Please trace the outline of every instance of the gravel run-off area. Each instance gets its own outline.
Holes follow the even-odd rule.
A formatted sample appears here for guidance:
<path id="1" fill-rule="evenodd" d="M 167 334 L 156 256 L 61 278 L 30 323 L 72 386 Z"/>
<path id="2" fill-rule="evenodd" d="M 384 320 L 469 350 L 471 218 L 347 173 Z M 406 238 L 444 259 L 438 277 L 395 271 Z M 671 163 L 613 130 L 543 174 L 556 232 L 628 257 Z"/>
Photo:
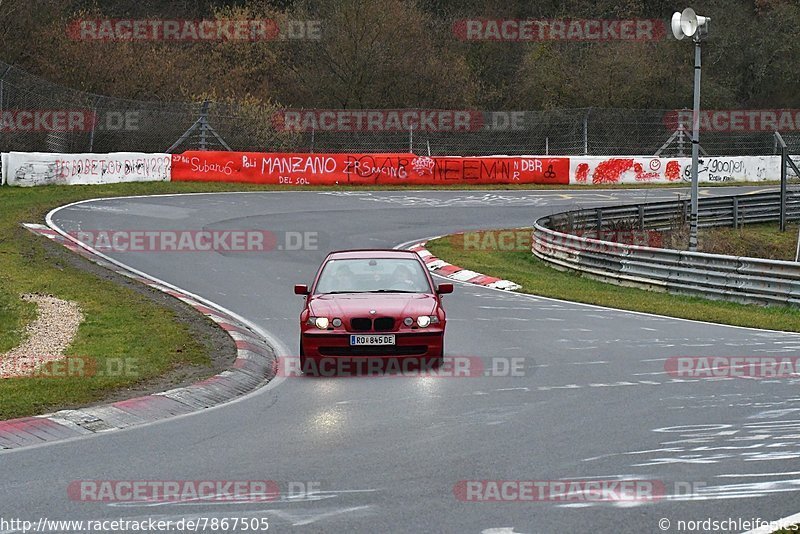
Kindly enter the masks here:
<path id="1" fill-rule="evenodd" d="M 34 302 L 38 308 L 38 317 L 26 326 L 24 340 L 21 344 L 10 351 L 0 354 L 0 378 L 10 378 L 32 376 L 42 365 L 64 358 L 64 352 L 72 342 L 84 317 L 79 307 L 76 303 L 59 299 L 49 295 L 33 294 L 25 294 L 20 297 L 24 300 Z"/>

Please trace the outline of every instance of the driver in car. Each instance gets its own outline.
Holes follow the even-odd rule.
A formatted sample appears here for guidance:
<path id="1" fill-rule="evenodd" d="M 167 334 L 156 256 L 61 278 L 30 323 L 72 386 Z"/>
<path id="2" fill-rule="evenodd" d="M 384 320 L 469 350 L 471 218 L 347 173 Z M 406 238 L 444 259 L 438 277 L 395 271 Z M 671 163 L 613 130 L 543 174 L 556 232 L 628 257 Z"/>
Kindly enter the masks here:
<path id="1" fill-rule="evenodd" d="M 399 265 L 394 271 L 392 275 L 391 289 L 403 291 L 416 291 L 417 281 L 414 277 L 412 272 L 407 266 Z"/>
<path id="2" fill-rule="evenodd" d="M 340 292 L 354 291 L 357 290 L 354 279 L 354 274 L 348 265 L 341 263 L 333 274 L 332 283 L 332 290 Z"/>

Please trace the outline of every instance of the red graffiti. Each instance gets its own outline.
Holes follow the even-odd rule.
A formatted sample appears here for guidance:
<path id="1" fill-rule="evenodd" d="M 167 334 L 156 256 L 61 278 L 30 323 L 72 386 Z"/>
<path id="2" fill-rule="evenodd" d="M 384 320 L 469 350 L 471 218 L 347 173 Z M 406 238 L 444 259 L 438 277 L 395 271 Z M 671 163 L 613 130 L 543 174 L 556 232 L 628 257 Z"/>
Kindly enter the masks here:
<path id="1" fill-rule="evenodd" d="M 659 178 L 659 172 L 646 172 L 643 167 L 641 163 L 634 163 L 634 170 L 636 174 L 635 180 L 642 181 L 655 180 Z M 656 159 L 652 161 L 657 161 Z"/>
<path id="2" fill-rule="evenodd" d="M 172 155 L 171 181 L 206 181 L 241 182 L 304 186 L 308 185 L 387 184 L 435 185 L 444 181 L 456 183 L 505 184 L 522 183 L 569 183 L 570 159 L 565 157 L 437 157 L 419 156 L 409 153 L 333 154 L 279 153 L 190 151 Z"/>
<path id="3" fill-rule="evenodd" d="M 678 161 L 669 161 L 666 166 L 665 173 L 665 177 L 670 181 L 675 181 L 680 180 L 680 165 Z"/>
<path id="4" fill-rule="evenodd" d="M 587 181 L 589 170 L 589 164 L 585 163 L 580 163 L 576 169 L 576 174 L 575 178 L 577 182 L 581 183 L 585 183 Z"/>
<path id="5" fill-rule="evenodd" d="M 632 168 L 634 164 L 634 159 L 610 159 L 599 164 L 596 168 L 593 174 L 593 184 L 612 183 L 619 183 L 622 174 Z"/>

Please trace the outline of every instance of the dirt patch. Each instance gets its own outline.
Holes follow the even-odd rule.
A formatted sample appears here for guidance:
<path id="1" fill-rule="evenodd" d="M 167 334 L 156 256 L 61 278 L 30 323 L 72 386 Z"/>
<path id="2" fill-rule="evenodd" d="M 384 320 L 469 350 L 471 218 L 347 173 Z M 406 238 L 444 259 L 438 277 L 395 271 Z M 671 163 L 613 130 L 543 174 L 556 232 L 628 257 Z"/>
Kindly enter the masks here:
<path id="1" fill-rule="evenodd" d="M 27 376 L 35 372 L 37 368 L 45 364 L 61 359 L 65 350 L 73 341 L 84 318 L 79 307 L 76 303 L 59 299 L 50 295 L 26 294 L 20 298 L 37 303 L 37 318 L 26 326 L 26 336 L 21 344 L 8 352 L 0 355 L 0 377 L 5 378 Z"/>

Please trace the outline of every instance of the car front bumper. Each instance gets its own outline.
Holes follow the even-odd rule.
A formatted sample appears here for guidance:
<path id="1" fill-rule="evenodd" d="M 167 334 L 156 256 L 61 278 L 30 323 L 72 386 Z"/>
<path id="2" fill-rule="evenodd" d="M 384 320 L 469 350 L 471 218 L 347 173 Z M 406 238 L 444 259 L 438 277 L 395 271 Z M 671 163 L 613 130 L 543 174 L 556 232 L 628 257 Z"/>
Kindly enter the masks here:
<path id="1" fill-rule="evenodd" d="M 308 359 L 335 358 L 437 358 L 441 356 L 444 342 L 444 328 L 437 327 L 407 331 L 383 332 L 329 332 L 313 329 L 303 332 L 301 336 L 304 356 Z M 350 338 L 352 334 L 359 335 L 383 335 L 390 334 L 395 336 L 395 345 L 366 345 L 350 346 Z"/>

